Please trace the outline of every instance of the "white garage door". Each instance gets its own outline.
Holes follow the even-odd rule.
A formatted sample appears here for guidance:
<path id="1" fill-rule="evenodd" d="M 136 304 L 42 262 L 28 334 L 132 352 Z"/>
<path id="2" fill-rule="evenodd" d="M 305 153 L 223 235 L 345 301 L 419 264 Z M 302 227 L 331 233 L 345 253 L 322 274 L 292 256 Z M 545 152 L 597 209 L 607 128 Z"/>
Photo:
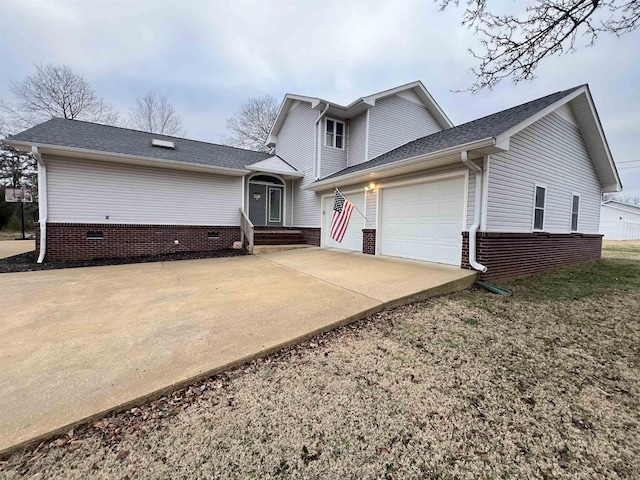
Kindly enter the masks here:
<path id="1" fill-rule="evenodd" d="M 330 238 L 330 228 L 333 211 L 334 201 L 334 196 L 324 198 L 324 205 L 323 240 L 323 246 L 358 251 L 362 251 L 362 230 L 364 227 L 364 217 L 354 209 L 347 229 L 341 244 Z M 357 208 L 364 213 L 364 206 L 365 200 L 364 193 L 359 192 L 357 193 L 344 193 L 345 197 Z"/>
<path id="2" fill-rule="evenodd" d="M 460 265 L 462 242 L 461 234 L 463 226 L 464 210 L 465 180 L 463 176 L 452 179 L 381 189 L 380 253 L 386 255 L 456 265 Z"/>

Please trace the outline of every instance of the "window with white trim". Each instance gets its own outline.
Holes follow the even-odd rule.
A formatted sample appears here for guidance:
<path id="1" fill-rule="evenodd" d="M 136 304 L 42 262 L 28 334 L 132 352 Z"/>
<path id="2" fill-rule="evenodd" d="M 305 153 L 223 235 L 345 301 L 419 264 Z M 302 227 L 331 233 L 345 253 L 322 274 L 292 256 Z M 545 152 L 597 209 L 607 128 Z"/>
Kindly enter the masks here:
<path id="1" fill-rule="evenodd" d="M 339 121 L 327 119 L 325 125 L 326 125 L 325 140 L 325 145 L 329 147 L 335 147 L 333 148 L 343 149 L 344 142 L 344 138 L 345 124 Z"/>
<path id="2" fill-rule="evenodd" d="M 572 198 L 571 224 L 571 231 L 574 232 L 578 230 L 579 211 L 579 207 L 580 199 L 579 195 L 573 195 Z"/>
<path id="3" fill-rule="evenodd" d="M 546 199 L 546 188 L 542 186 L 536 185 L 535 188 L 534 218 L 533 227 L 534 230 L 542 231 L 544 228 L 544 219 Z"/>

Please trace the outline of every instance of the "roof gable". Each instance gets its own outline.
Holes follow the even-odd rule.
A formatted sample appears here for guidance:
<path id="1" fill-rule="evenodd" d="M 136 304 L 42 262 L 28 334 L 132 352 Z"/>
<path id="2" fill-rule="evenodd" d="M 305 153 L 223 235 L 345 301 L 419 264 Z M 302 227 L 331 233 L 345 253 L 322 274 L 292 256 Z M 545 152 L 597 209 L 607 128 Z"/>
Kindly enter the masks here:
<path id="1" fill-rule="evenodd" d="M 276 174 L 284 176 L 286 178 L 300 178 L 304 176 L 304 174 L 296 169 L 280 157 L 276 155 L 249 165 L 245 165 L 245 168 L 252 171 Z"/>
<path id="2" fill-rule="evenodd" d="M 355 117 L 375 105 L 377 100 L 395 95 L 398 95 L 415 102 L 419 102 L 426 107 L 429 112 L 443 129 L 451 128 L 453 124 L 428 91 L 420 80 L 372 94 L 358 99 L 345 106 L 341 105 L 319 98 L 290 94 L 286 94 L 279 109 L 267 141 L 267 145 L 275 145 L 278 134 L 294 102 L 306 102 L 311 104 L 311 108 L 321 111 L 327 109 L 327 115 L 346 119 Z"/>

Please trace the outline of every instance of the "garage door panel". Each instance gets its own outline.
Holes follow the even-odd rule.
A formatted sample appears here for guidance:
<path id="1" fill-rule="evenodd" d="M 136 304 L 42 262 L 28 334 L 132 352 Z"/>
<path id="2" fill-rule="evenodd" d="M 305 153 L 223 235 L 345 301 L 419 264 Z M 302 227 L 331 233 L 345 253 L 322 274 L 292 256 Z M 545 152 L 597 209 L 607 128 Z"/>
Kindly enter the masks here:
<path id="1" fill-rule="evenodd" d="M 325 198 L 324 205 L 324 219 L 323 232 L 324 246 L 349 250 L 362 251 L 362 230 L 364 227 L 364 220 L 360 213 L 354 209 L 351 216 L 349 224 L 342 241 L 339 243 L 330 238 L 330 226 L 333 213 L 334 196 Z M 344 194 L 354 205 L 358 209 L 364 213 L 365 208 L 365 197 L 363 193 Z M 401 210 L 401 204 L 397 207 Z"/>
<path id="2" fill-rule="evenodd" d="M 459 265 L 462 245 L 461 232 L 463 227 L 465 182 L 464 177 L 407 186 L 386 188 L 381 191 L 381 217 L 380 254 Z"/>

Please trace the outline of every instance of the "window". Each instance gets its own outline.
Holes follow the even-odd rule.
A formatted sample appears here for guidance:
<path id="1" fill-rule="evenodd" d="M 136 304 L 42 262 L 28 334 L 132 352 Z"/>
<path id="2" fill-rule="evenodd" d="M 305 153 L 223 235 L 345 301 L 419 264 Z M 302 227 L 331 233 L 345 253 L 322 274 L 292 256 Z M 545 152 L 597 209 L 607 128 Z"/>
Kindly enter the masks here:
<path id="1" fill-rule="evenodd" d="M 325 145 L 333 148 L 343 149 L 345 123 L 334 120 L 326 119 L 326 126 Z"/>
<path id="2" fill-rule="evenodd" d="M 86 234 L 86 238 L 89 239 L 103 239 L 103 232 L 101 231 L 88 231 Z"/>
<path id="3" fill-rule="evenodd" d="M 281 202 L 282 190 L 278 188 L 269 188 L 269 222 L 281 222 Z"/>
<path id="4" fill-rule="evenodd" d="M 573 195 L 572 198 L 571 224 L 571 231 L 574 232 L 578 230 L 579 207 L 580 199 L 579 195 Z"/>
<path id="5" fill-rule="evenodd" d="M 544 218 L 546 199 L 546 187 L 536 185 L 535 188 L 534 220 L 533 229 L 536 230 L 540 230 L 540 231 L 544 229 Z"/>

